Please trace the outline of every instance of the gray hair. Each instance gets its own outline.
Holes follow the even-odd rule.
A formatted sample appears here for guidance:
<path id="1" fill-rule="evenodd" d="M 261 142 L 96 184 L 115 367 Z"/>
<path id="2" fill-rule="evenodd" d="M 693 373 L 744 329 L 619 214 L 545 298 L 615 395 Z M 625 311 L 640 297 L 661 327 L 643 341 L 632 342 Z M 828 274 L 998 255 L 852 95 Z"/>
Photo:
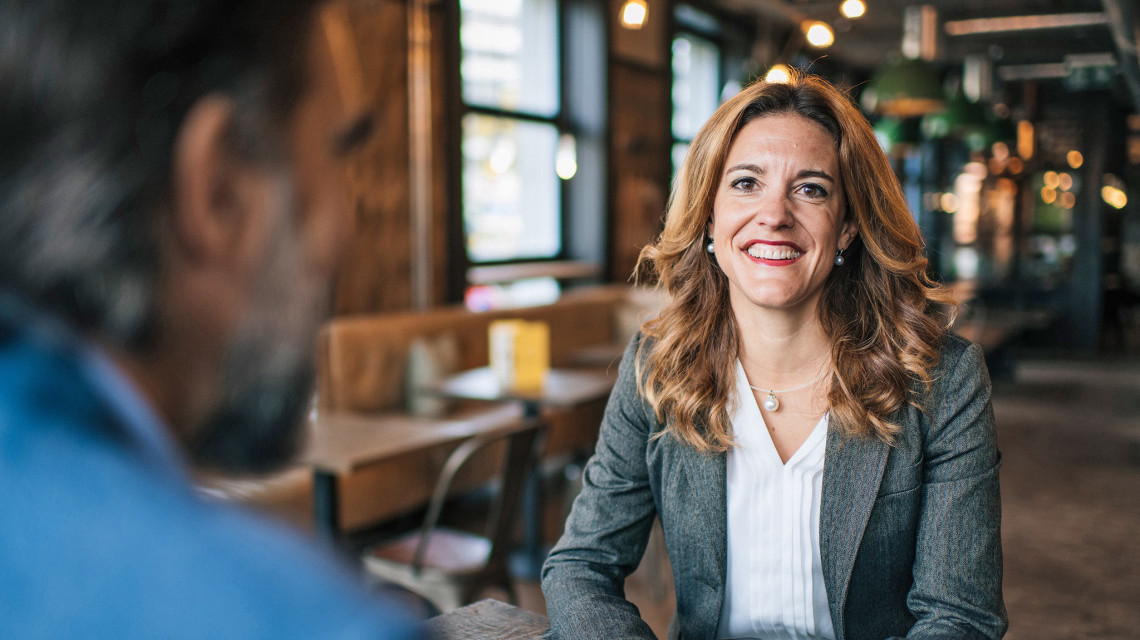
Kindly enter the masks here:
<path id="1" fill-rule="evenodd" d="M 93 332 L 125 348 L 144 351 L 157 337 L 157 294 L 165 267 L 161 233 L 169 197 L 172 148 L 187 111 L 206 94 L 222 93 L 237 105 L 229 136 L 234 152 L 260 163 L 281 159 L 280 131 L 304 87 L 304 44 L 311 26 L 314 0 L 123 0 L 93 3 L 86 0 L 17 1 L 0 3 L 0 287 L 63 319 L 81 332 Z"/>

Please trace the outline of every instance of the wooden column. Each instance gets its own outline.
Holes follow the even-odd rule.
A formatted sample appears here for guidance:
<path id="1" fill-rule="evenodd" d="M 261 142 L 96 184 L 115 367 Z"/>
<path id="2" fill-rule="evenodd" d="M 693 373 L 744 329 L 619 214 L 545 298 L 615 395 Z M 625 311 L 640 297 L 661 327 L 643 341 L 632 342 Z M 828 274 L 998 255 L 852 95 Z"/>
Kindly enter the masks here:
<path id="1" fill-rule="evenodd" d="M 670 185 L 672 133 L 671 67 L 670 63 L 672 2 L 665 0 L 648 0 L 649 8 L 648 21 L 639 31 L 622 28 L 618 19 L 623 0 L 609 0 L 608 28 L 611 34 L 609 73 L 610 188 L 611 236 L 609 280 L 625 282 L 632 273 L 640 249 L 655 238 L 661 229 Z"/>
<path id="2" fill-rule="evenodd" d="M 400 310 L 442 303 L 445 262 L 446 199 L 448 176 L 446 157 L 445 82 L 441 51 L 444 41 L 442 7 L 426 0 L 339 0 L 326 8 L 326 28 L 342 31 L 341 44 L 334 53 L 339 66 L 358 69 L 365 104 L 374 111 L 377 132 L 350 167 L 357 228 L 346 253 L 335 293 L 335 308 L 338 315 Z"/>

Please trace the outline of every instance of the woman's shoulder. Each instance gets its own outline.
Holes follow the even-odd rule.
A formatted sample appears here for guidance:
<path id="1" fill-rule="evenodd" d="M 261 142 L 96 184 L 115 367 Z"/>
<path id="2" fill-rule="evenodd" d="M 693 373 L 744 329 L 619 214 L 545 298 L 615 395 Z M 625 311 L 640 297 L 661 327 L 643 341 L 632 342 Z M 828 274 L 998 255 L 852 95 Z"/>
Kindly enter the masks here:
<path id="1" fill-rule="evenodd" d="M 939 348 L 939 358 L 932 378 L 938 380 L 947 377 L 956 378 L 980 367 L 984 368 L 984 357 L 980 347 L 966 339 L 948 330 L 944 335 Z"/>
<path id="2" fill-rule="evenodd" d="M 654 338 L 645 334 L 639 330 L 631 336 L 625 347 L 618 370 L 618 378 L 616 382 L 615 391 L 621 388 L 637 393 L 637 380 L 639 376 L 645 378 L 645 366 Z"/>
<path id="3" fill-rule="evenodd" d="M 983 352 L 979 346 L 960 336 L 948 331 L 942 339 L 939 350 L 939 359 L 930 374 L 930 387 L 923 392 L 924 400 L 921 404 L 929 410 L 936 410 L 950 398 L 961 395 L 969 389 L 990 389 L 990 379 Z"/>
<path id="4" fill-rule="evenodd" d="M 657 340 L 657 338 L 644 332 L 643 330 L 639 329 L 629 339 L 626 344 L 622 359 L 622 365 L 628 365 L 632 366 L 636 364 L 638 369 L 642 369 L 647 360 L 652 349 Z"/>

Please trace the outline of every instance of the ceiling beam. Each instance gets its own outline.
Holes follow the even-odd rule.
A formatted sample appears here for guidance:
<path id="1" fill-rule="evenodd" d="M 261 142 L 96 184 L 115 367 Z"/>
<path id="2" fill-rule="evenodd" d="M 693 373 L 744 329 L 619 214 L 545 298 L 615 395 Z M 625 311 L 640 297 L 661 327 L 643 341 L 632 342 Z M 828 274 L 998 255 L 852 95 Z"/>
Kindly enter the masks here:
<path id="1" fill-rule="evenodd" d="M 1105 13 L 1070 13 L 1064 14 L 1029 15 L 969 19 L 949 21 L 944 24 L 944 29 L 947 34 L 953 36 L 962 36 L 1036 30 L 1080 27 L 1105 25 L 1110 18 Z"/>

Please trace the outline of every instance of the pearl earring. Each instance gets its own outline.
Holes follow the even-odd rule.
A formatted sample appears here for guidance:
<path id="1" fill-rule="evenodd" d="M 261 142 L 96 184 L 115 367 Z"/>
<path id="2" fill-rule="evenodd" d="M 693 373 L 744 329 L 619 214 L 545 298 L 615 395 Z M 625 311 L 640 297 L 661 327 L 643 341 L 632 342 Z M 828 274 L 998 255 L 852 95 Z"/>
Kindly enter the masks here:
<path id="1" fill-rule="evenodd" d="M 714 252 L 714 243 L 710 240 L 706 246 L 706 251 L 711 254 L 715 253 Z"/>
<path id="2" fill-rule="evenodd" d="M 845 259 L 843 255 L 843 250 L 839 249 L 836 253 L 834 260 L 834 264 L 837 266 L 843 266 L 845 262 Z"/>

